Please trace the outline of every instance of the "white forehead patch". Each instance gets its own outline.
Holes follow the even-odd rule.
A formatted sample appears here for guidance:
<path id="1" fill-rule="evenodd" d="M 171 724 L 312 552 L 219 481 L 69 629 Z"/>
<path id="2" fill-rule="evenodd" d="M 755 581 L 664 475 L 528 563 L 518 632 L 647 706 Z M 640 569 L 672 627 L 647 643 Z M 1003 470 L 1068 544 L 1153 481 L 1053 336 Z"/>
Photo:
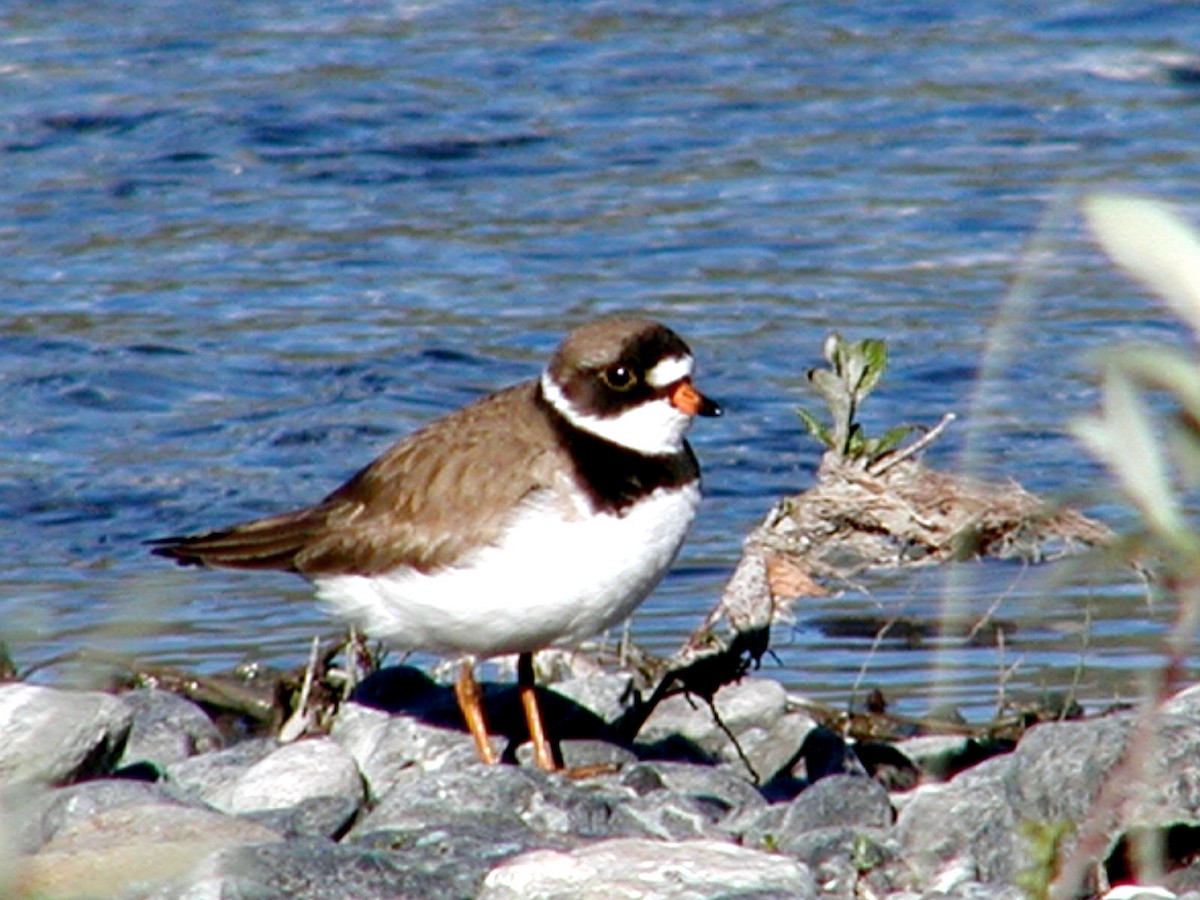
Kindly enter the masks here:
<path id="1" fill-rule="evenodd" d="M 646 381 L 653 389 L 660 389 L 676 383 L 693 374 L 694 362 L 690 355 L 664 358 L 646 373 Z"/>

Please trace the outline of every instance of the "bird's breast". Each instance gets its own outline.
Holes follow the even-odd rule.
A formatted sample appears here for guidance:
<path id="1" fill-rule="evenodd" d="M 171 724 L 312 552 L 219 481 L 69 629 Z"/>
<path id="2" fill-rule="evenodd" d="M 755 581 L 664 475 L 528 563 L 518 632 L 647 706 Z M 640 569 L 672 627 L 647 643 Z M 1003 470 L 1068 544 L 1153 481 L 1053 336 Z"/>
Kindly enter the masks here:
<path id="1" fill-rule="evenodd" d="M 402 648 L 483 656 L 536 650 L 555 643 L 574 644 L 593 636 L 626 618 L 660 581 L 681 546 L 700 500 L 699 485 L 694 482 L 654 491 L 618 512 L 580 513 L 552 495 L 536 496 L 518 510 L 498 541 L 467 554 L 458 564 L 426 573 L 405 569 L 374 575 L 337 575 L 314 578 L 320 597 L 338 614 L 359 623 L 370 635 Z"/>

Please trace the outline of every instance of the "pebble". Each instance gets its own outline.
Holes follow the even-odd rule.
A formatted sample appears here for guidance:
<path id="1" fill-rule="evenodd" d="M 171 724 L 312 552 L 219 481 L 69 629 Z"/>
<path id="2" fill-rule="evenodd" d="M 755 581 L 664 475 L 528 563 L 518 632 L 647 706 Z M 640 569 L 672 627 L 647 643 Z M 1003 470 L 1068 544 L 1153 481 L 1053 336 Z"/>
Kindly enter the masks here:
<path id="1" fill-rule="evenodd" d="M 268 754 L 247 769 L 226 789 L 217 793 L 209 802 L 218 809 L 234 814 L 285 809 L 324 798 L 345 799 L 353 808 L 360 805 L 366 798 L 364 781 L 351 755 L 332 739 L 318 737 L 285 745 Z"/>
<path id="2" fill-rule="evenodd" d="M 921 781 L 869 778 L 854 746 L 789 708 L 782 686 L 761 676 L 721 689 L 715 707 L 757 771 L 750 773 L 705 704 L 676 697 L 654 714 L 633 745 L 615 744 L 605 725 L 628 709 L 627 680 L 605 676 L 593 691 L 576 678 L 558 698 L 580 710 L 577 736 L 561 742 L 567 765 L 593 767 L 583 778 L 537 770 L 515 731 L 496 740 L 508 764 L 490 767 L 477 762 L 470 737 L 445 714 L 446 689 L 409 670 L 392 677 L 417 690 L 400 710 L 381 708 L 378 697 L 344 704 L 329 734 L 286 743 L 248 738 L 225 748 L 198 706 L 149 690 L 121 696 L 20 685 L 0 685 L 1 818 L 15 882 L 28 897 L 106 896 L 182 900 L 221 896 L 324 898 L 696 898 L 871 897 L 880 900 L 919 900 L 924 897 L 1016 900 L 1034 864 L 1028 827 L 1084 820 L 1140 728 L 1130 712 L 1032 728 L 1012 752 L 969 765 L 948 781 L 935 780 L 947 752 L 963 759 L 962 742 L 928 741 L 886 748 L 898 758 L 927 767 Z M 1183 896 L 1200 884 L 1196 835 L 1200 827 L 1200 692 L 1188 691 L 1167 703 L 1139 757 L 1157 773 L 1152 787 L 1136 788 L 1101 836 L 1109 854 L 1135 829 L 1170 829 L 1169 865 L 1158 888 Z"/>

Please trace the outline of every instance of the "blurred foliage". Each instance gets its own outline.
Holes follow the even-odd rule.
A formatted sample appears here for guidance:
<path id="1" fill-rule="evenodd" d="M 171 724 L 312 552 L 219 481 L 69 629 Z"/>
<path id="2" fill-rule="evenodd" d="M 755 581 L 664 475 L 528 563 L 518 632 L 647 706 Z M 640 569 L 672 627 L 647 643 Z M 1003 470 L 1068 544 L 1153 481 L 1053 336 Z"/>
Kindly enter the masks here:
<path id="1" fill-rule="evenodd" d="M 1055 877 L 1064 841 L 1073 834 L 1074 826 L 1067 822 L 1038 823 L 1034 822 L 1024 822 L 1019 825 L 1019 832 L 1026 842 L 1029 864 L 1016 875 L 1015 882 L 1029 900 L 1047 900 L 1051 895 L 1051 886 Z"/>
<path id="2" fill-rule="evenodd" d="M 1099 192 L 1084 198 L 1084 218 L 1101 248 L 1118 265 L 1162 300 L 1192 331 L 1193 347 L 1188 353 L 1166 346 L 1120 347 L 1100 355 L 1100 408 L 1072 423 L 1074 433 L 1111 472 L 1117 486 L 1138 513 L 1139 529 L 1123 539 L 1128 563 L 1150 563 L 1174 614 L 1164 662 L 1147 692 L 1138 723 L 1120 762 L 1100 787 L 1092 809 L 1076 829 L 1076 840 L 1068 853 L 1054 851 L 1056 874 L 1043 895 L 1038 877 L 1023 886 L 1031 897 L 1067 900 L 1081 895 L 1090 874 L 1110 846 L 1113 825 L 1132 797 L 1150 789 L 1149 782 L 1162 776 L 1148 762 L 1157 758 L 1155 718 L 1163 703 L 1181 687 L 1200 622 L 1200 539 L 1184 500 L 1200 483 L 1200 301 L 1200 235 L 1170 206 L 1152 199 Z M 1134 877 L 1153 879 L 1163 860 L 1141 859 Z"/>
<path id="3" fill-rule="evenodd" d="M 1200 612 L 1200 536 L 1182 504 L 1184 495 L 1200 486 L 1200 357 L 1195 349 L 1187 353 L 1168 346 L 1122 346 L 1100 355 L 1101 403 L 1098 411 L 1073 422 L 1073 430 L 1090 451 L 1110 469 L 1119 488 L 1138 513 L 1142 530 L 1128 541 L 1141 553 L 1154 556 L 1161 580 L 1180 601 L 1172 642 L 1176 654 L 1190 644 Z M 1156 294 L 1190 328 L 1194 342 L 1200 346 L 1200 235 L 1170 207 L 1158 201 L 1126 195 L 1094 194 L 1083 201 L 1086 220 L 1102 249 L 1121 267 Z M 1156 397 L 1166 400 L 1165 407 L 1151 401 Z"/>

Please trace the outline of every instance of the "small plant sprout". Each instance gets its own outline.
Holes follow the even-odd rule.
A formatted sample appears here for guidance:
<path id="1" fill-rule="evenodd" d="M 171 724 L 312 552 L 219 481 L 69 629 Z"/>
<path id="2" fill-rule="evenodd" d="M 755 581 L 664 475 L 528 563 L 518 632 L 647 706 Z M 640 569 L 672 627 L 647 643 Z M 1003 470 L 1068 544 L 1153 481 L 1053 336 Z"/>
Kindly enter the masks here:
<path id="1" fill-rule="evenodd" d="M 915 430 L 915 426 L 902 425 L 891 428 L 878 438 L 868 438 L 855 420 L 859 407 L 881 379 L 886 368 L 887 354 L 885 342 L 880 339 L 845 340 L 840 333 L 833 332 L 826 338 L 823 349 L 824 357 L 831 367 L 811 369 L 807 374 L 809 383 L 825 402 L 833 422 L 827 426 L 805 408 L 798 408 L 797 412 L 809 434 L 818 440 L 839 459 L 868 467 L 895 449 L 906 436 Z"/>

